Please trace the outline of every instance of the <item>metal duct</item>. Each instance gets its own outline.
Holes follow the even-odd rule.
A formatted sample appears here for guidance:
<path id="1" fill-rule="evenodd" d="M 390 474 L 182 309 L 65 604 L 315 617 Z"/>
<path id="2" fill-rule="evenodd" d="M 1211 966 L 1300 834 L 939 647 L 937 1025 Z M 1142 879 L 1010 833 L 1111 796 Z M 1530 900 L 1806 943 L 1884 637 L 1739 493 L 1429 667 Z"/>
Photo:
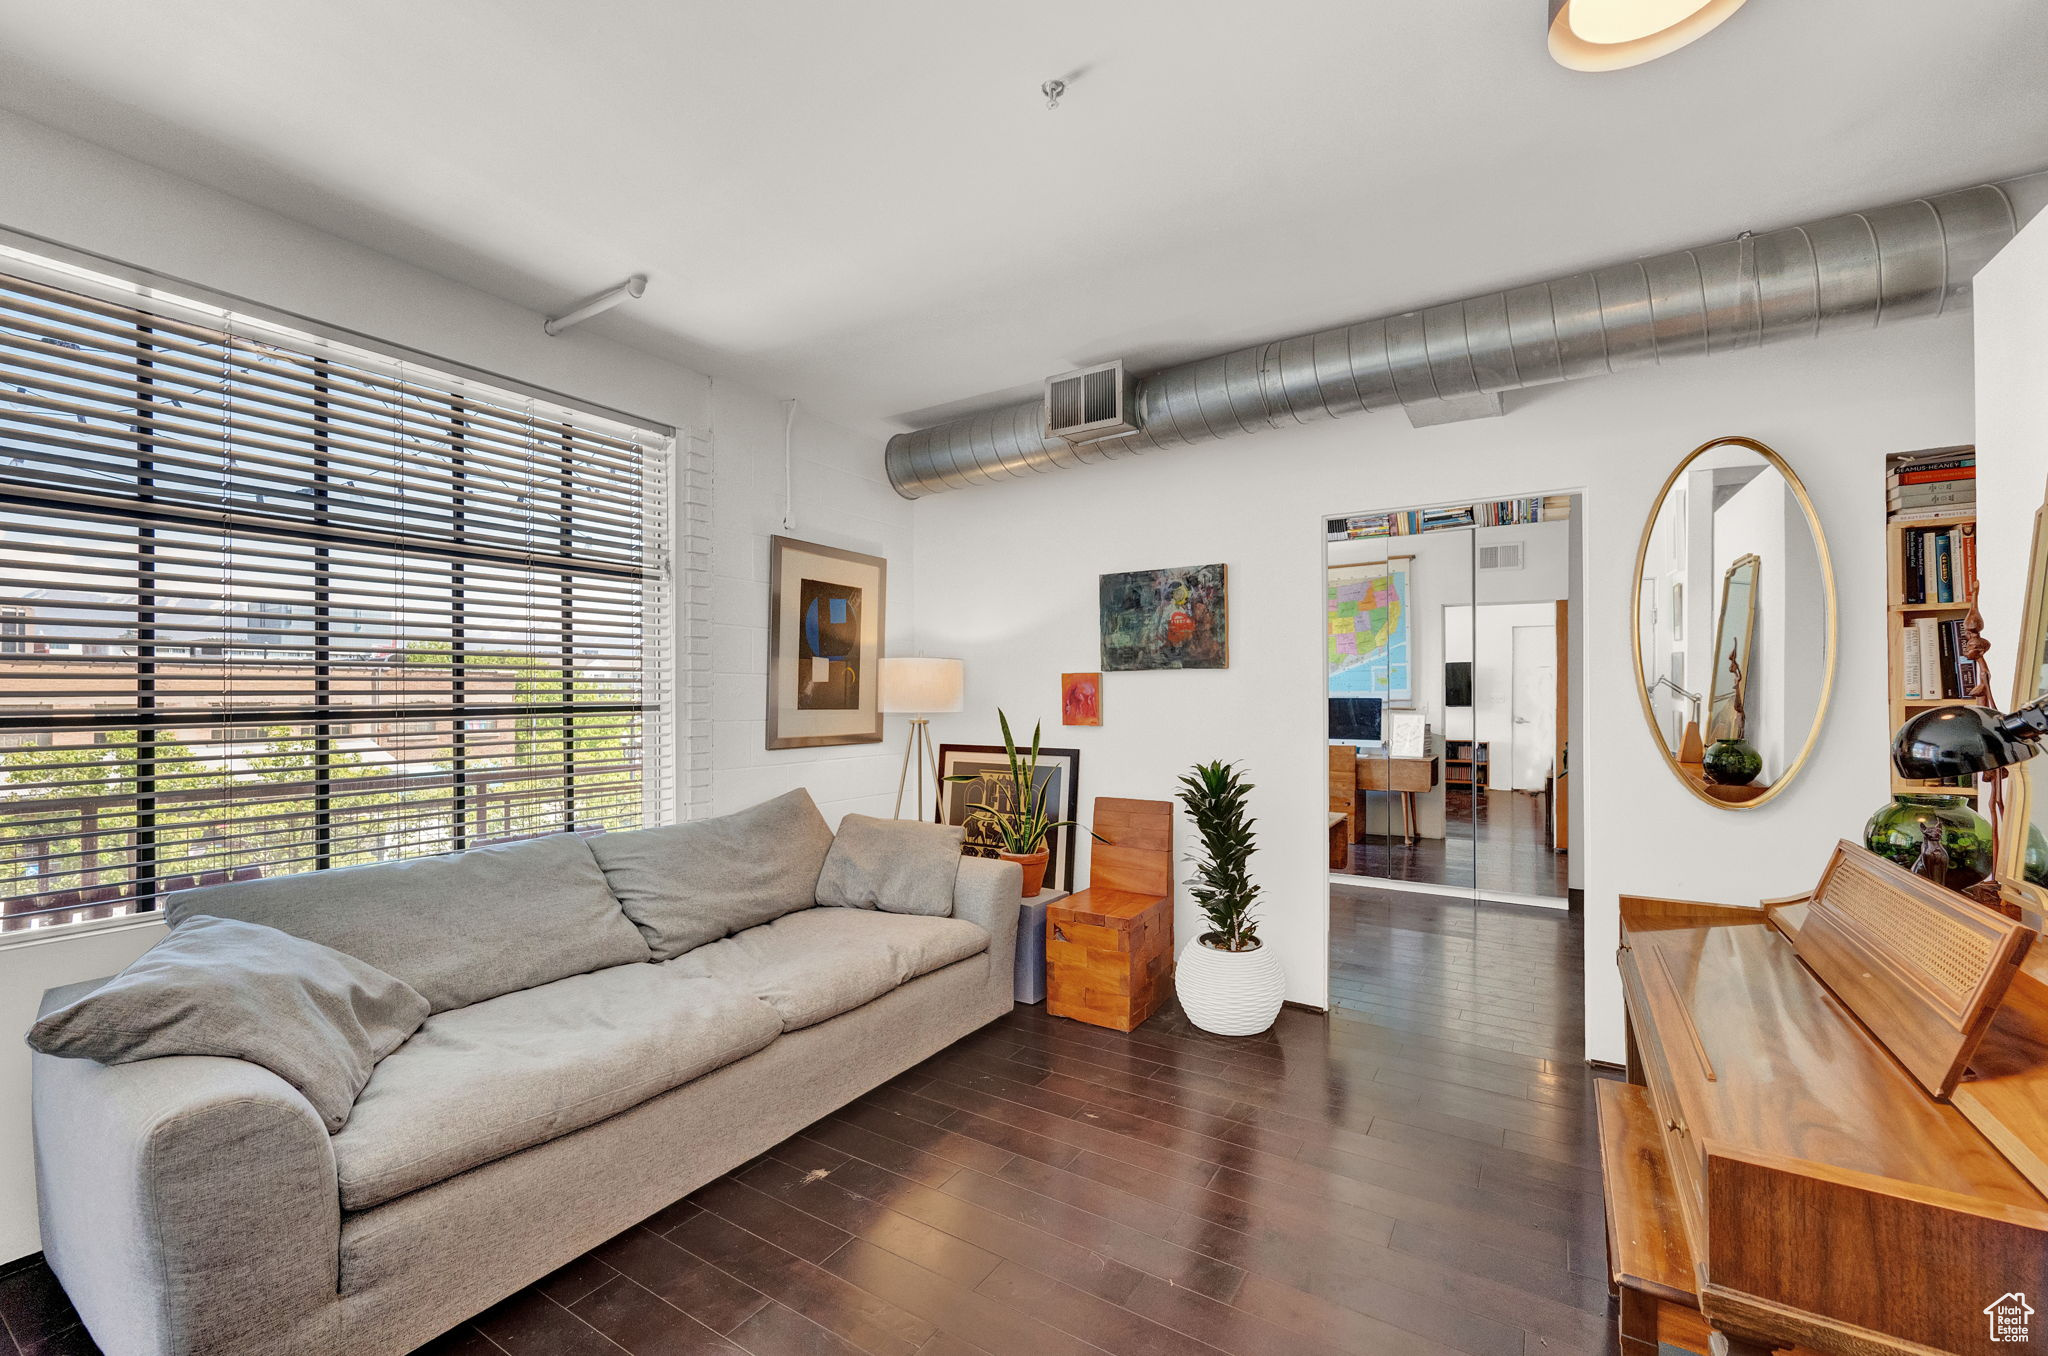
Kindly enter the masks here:
<path id="1" fill-rule="evenodd" d="M 1135 400 L 1144 428 L 1135 436 L 1078 447 L 1045 436 L 1041 401 L 1032 401 L 892 437 L 886 450 L 886 472 L 905 499 L 1106 459 L 1399 405 L 1428 409 L 1440 402 L 1604 374 L 1690 355 L 1716 354 L 1940 313 L 1965 293 L 1974 274 L 2048 202 L 2048 171 L 1632 262 L 1429 308 L 1252 346 L 1158 371 L 1139 380 Z"/>

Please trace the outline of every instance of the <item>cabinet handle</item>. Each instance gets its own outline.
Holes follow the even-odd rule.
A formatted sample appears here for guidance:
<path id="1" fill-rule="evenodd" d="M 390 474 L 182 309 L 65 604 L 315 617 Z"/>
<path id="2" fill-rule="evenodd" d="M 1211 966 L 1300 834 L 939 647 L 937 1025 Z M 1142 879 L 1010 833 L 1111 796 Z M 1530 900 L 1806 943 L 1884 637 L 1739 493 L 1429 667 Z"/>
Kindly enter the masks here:
<path id="1" fill-rule="evenodd" d="M 1054 939 L 1058 941 L 1064 942 L 1068 940 L 1058 924 L 1055 923 L 1052 927 L 1052 934 Z"/>
<path id="2" fill-rule="evenodd" d="M 1685 1128 L 1679 1120 L 1674 1118 L 1666 1120 L 1666 1128 L 1671 1131 L 1677 1133 L 1684 1133 Z"/>

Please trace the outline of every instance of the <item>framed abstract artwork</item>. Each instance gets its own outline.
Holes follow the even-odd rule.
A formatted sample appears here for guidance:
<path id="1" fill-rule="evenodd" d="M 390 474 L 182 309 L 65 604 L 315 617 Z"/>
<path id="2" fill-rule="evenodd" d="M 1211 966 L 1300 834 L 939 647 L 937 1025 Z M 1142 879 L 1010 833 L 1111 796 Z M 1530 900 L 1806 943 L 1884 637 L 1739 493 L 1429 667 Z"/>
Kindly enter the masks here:
<path id="1" fill-rule="evenodd" d="M 1413 556 L 1396 556 L 1384 562 L 1329 567 L 1326 592 L 1328 692 L 1332 695 L 1376 697 L 1393 707 L 1409 705 L 1414 698 L 1411 652 L 1411 587 Z"/>
<path id="2" fill-rule="evenodd" d="M 1101 673 L 1062 673 L 1061 678 L 1061 698 L 1062 724 L 1070 726 L 1101 726 L 1102 719 Z"/>
<path id="3" fill-rule="evenodd" d="M 771 538 L 769 641 L 765 747 L 772 749 L 878 742 L 883 738 L 878 683 L 883 638 L 887 564 L 881 558 L 778 536 Z"/>
<path id="4" fill-rule="evenodd" d="M 1002 844 L 983 814 L 973 808 L 977 803 L 1005 806 L 1012 789 L 1006 752 L 1002 746 L 942 744 L 939 751 L 941 777 L 972 776 L 979 780 L 968 782 L 942 781 L 937 817 L 939 822 L 964 828 L 962 855 L 996 857 Z M 1055 820 L 1078 819 L 1078 750 L 1040 748 L 1035 785 L 1045 790 L 1048 815 Z M 1050 832 L 1046 841 L 1048 857 L 1045 879 L 1048 885 L 1071 892 L 1074 879 L 1074 830 L 1071 826 Z"/>
<path id="5" fill-rule="evenodd" d="M 1228 668 L 1227 566 L 1220 564 L 1136 571 L 1099 576 L 1100 665 L 1104 671 Z"/>

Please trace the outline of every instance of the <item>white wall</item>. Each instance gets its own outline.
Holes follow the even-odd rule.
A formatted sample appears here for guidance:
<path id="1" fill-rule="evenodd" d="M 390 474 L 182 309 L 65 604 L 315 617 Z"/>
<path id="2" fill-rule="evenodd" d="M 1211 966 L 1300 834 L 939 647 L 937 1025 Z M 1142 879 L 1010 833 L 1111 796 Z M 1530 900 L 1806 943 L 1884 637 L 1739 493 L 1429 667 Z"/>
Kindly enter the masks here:
<path id="1" fill-rule="evenodd" d="M 1447 738 L 1479 741 L 1488 745 L 1488 787 L 1492 790 L 1544 790 L 1553 760 L 1554 688 L 1543 712 L 1521 711 L 1532 727 L 1518 730 L 1515 721 L 1520 696 L 1513 681 L 1517 630 L 1529 628 L 1547 628 L 1554 648 L 1555 599 L 1545 602 L 1499 603 L 1445 609 L 1446 661 L 1473 660 L 1474 706 L 1447 712 Z"/>
<path id="2" fill-rule="evenodd" d="M 2048 487 L 2048 216 L 2037 218 L 1985 267 L 1975 281 L 1978 537 L 1980 598 L 1994 679 L 1993 699 L 2003 710 L 2011 696 L 2029 563 L 2028 556 L 2034 517 Z M 2036 778 L 2048 785 L 2048 773 Z"/>
<path id="3" fill-rule="evenodd" d="M 886 814 L 893 797 L 898 743 L 770 753 L 762 750 L 768 542 L 782 517 L 783 405 L 585 332 L 549 340 L 534 313 L 0 111 L 0 225 L 663 422 L 710 446 L 714 462 L 712 805 L 729 810 L 798 784 L 812 785 L 829 818 L 854 809 Z M 37 1249 L 29 1131 L 27 1052 L 19 1041 L 45 988 L 115 972 L 154 941 L 161 928 L 148 923 L 90 935 L 0 946 L 0 1261 Z M 889 629 L 892 644 L 909 634 L 911 514 L 887 486 L 875 442 L 800 413 L 796 426 L 796 535 L 890 558 Z"/>
<path id="4" fill-rule="evenodd" d="M 1882 590 L 1883 454 L 1969 440 L 1972 432 L 1969 321 L 1956 315 L 1853 336 L 1647 370 L 1510 397 L 1508 417 L 1413 431 L 1398 415 L 1368 415 L 937 496 L 917 504 L 917 628 L 923 644 L 966 658 L 974 689 L 969 711 L 934 723 L 945 740 L 987 740 L 998 703 L 1016 719 L 1050 718 L 1061 741 L 1083 748 L 1085 794 L 1168 798 L 1177 773 L 1199 758 L 1241 758 L 1256 785 L 1267 935 L 1287 969 L 1291 1000 L 1324 1005 L 1327 913 L 1320 516 L 1334 506 L 1442 503 L 1503 493 L 1584 489 L 1582 718 L 1573 751 L 1575 866 L 1584 869 L 1588 1056 L 1622 1058 L 1620 991 L 1612 957 L 1621 892 L 1746 903 L 1811 885 L 1838 837 L 1853 836 L 1885 794 L 1886 726 Z M 1842 659 L 1834 705 L 1810 769 L 1777 801 L 1739 814 L 1705 806 L 1673 779 L 1640 715 L 1630 658 L 1629 579 L 1638 534 L 1662 479 L 1693 446 L 1723 433 L 1748 433 L 1779 449 L 1805 478 L 1833 546 L 1840 585 Z M 1096 578 L 1099 572 L 1220 561 L 1230 564 L 1231 669 L 1105 675 L 1103 727 L 1069 730 L 1057 727 L 1057 673 L 1097 667 Z M 1023 542 L 1018 577 L 993 607 L 987 578 L 961 570 L 996 535 Z M 1176 919 L 1181 940 L 1193 935 L 1196 915 L 1184 896 Z"/>

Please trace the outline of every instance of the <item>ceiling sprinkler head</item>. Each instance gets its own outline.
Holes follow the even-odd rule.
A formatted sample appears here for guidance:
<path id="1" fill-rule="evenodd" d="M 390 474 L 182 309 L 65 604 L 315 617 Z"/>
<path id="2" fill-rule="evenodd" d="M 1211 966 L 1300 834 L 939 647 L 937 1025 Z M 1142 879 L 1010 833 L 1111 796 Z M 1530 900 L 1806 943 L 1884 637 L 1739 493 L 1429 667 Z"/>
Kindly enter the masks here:
<path id="1" fill-rule="evenodd" d="M 1057 108 L 1059 100 L 1066 90 L 1066 84 L 1064 80 L 1058 79 L 1052 79 L 1043 83 L 1040 88 L 1047 100 L 1047 108 L 1051 110 Z"/>

